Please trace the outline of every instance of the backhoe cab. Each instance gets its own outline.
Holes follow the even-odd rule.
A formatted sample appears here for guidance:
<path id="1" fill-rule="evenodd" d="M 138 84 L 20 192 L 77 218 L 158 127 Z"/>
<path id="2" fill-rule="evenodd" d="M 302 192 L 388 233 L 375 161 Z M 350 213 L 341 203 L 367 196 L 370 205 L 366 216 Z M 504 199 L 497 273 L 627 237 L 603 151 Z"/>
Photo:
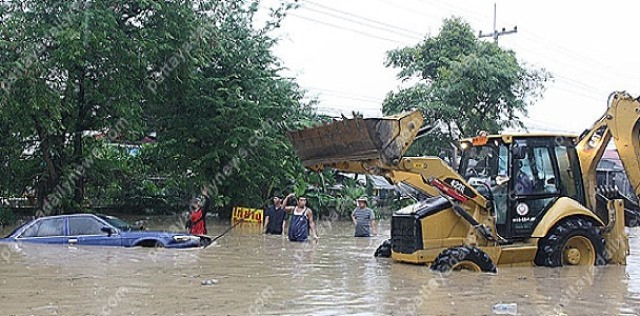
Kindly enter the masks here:
<path id="1" fill-rule="evenodd" d="M 477 271 L 496 271 L 496 265 L 538 265 L 543 266 L 625 264 L 628 251 L 628 241 L 624 229 L 624 201 L 596 193 L 595 169 L 610 139 L 614 139 L 626 172 L 637 195 L 640 191 L 640 103 L 625 93 L 614 93 L 610 98 L 606 114 L 579 138 L 571 135 L 485 135 L 461 141 L 462 155 L 457 172 L 437 157 L 403 157 L 405 152 L 416 137 L 422 135 L 422 116 L 417 112 L 378 119 L 349 119 L 305 130 L 290 132 L 289 136 L 304 165 L 314 171 L 327 167 L 349 172 L 382 175 L 393 182 L 419 190 L 429 197 L 395 212 L 392 217 L 390 238 L 375 253 L 380 256 L 389 256 L 395 261 L 429 265 L 436 270 L 467 269 Z"/>

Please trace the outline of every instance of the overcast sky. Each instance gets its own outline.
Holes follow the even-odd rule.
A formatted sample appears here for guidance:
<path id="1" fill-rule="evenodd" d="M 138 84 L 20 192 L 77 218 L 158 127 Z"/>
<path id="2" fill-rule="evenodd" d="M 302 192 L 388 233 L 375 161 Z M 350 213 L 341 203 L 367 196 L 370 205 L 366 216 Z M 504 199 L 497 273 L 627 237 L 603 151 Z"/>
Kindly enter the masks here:
<path id="1" fill-rule="evenodd" d="M 443 18 L 459 16 L 469 23 L 475 31 L 491 32 L 493 28 L 493 5 L 497 2 L 497 28 L 511 29 L 517 25 L 518 33 L 500 37 L 498 45 L 515 51 L 520 61 L 536 67 L 546 68 L 556 78 L 548 86 L 543 98 L 529 108 L 529 118 L 523 119 L 530 130 L 580 133 L 602 115 L 606 107 L 606 97 L 614 90 L 625 90 L 637 96 L 640 91 L 640 59 L 638 55 L 638 15 L 640 4 L 633 1 L 509 1 L 461 0 L 449 1 L 418 0 L 298 0 L 302 7 L 290 13 L 276 34 L 280 39 L 276 52 L 288 69 L 284 74 L 296 77 L 301 86 L 309 90 L 309 95 L 319 99 L 319 112 L 335 114 L 342 112 L 347 114 L 354 110 L 362 112 L 367 116 L 381 116 L 381 104 L 386 94 L 400 86 L 400 82 L 396 77 L 397 70 L 384 67 L 385 52 L 391 49 L 418 44 L 425 36 L 438 34 Z"/>

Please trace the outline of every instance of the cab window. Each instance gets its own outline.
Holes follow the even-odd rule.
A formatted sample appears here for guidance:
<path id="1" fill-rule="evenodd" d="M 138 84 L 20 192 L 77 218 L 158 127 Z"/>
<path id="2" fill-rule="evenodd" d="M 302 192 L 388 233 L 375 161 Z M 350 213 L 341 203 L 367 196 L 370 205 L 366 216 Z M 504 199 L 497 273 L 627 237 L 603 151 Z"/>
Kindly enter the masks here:
<path id="1" fill-rule="evenodd" d="M 536 145 L 533 142 L 527 145 L 523 140 L 517 146 L 523 147 L 522 154 L 514 159 L 514 188 L 517 195 L 542 195 L 557 194 L 558 192 L 553 160 L 549 147 L 542 145 Z"/>
<path id="2" fill-rule="evenodd" d="M 579 202 L 584 203 L 584 200 L 582 190 L 582 180 L 580 176 L 581 172 L 577 155 L 573 147 L 569 147 L 562 145 L 555 146 L 556 157 L 558 161 L 558 169 L 559 173 L 560 187 L 564 189 L 564 195 L 570 197 Z"/>

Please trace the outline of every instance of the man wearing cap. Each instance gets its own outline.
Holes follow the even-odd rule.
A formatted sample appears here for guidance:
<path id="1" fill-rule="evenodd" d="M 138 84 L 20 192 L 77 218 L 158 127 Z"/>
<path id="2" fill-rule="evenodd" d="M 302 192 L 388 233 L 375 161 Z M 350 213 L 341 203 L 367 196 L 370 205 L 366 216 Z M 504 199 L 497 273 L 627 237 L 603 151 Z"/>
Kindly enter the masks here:
<path id="1" fill-rule="evenodd" d="M 273 204 L 266 211 L 265 216 L 265 220 L 264 233 L 267 234 L 284 235 L 286 219 L 286 213 L 282 206 L 282 200 L 277 196 L 273 198 Z"/>
<path id="2" fill-rule="evenodd" d="M 361 197 L 356 200 L 357 202 L 357 206 L 351 214 L 351 217 L 355 226 L 355 237 L 370 237 L 372 230 L 374 235 L 377 235 L 377 228 L 375 224 L 375 216 L 374 211 L 367 207 L 368 205 L 367 198 Z"/>

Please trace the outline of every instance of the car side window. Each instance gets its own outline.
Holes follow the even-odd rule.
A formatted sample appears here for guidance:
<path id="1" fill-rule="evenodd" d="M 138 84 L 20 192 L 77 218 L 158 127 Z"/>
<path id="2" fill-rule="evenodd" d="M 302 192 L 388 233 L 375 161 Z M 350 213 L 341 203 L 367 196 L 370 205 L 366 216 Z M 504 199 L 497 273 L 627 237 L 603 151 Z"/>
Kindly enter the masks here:
<path id="1" fill-rule="evenodd" d="M 25 238 L 32 237 L 45 237 L 64 236 L 64 218 L 51 218 L 49 219 L 43 219 L 39 221 L 32 225 L 24 231 L 21 237 Z"/>
<path id="2" fill-rule="evenodd" d="M 86 217 L 69 217 L 69 236 L 94 235 L 101 235 L 106 234 L 100 230 L 105 226 L 103 223 L 94 218 L 84 216 Z"/>
<path id="3" fill-rule="evenodd" d="M 39 221 L 30 226 L 22 233 L 20 237 L 26 238 L 33 237 L 37 237 L 38 228 L 39 228 L 41 222 Z"/>

